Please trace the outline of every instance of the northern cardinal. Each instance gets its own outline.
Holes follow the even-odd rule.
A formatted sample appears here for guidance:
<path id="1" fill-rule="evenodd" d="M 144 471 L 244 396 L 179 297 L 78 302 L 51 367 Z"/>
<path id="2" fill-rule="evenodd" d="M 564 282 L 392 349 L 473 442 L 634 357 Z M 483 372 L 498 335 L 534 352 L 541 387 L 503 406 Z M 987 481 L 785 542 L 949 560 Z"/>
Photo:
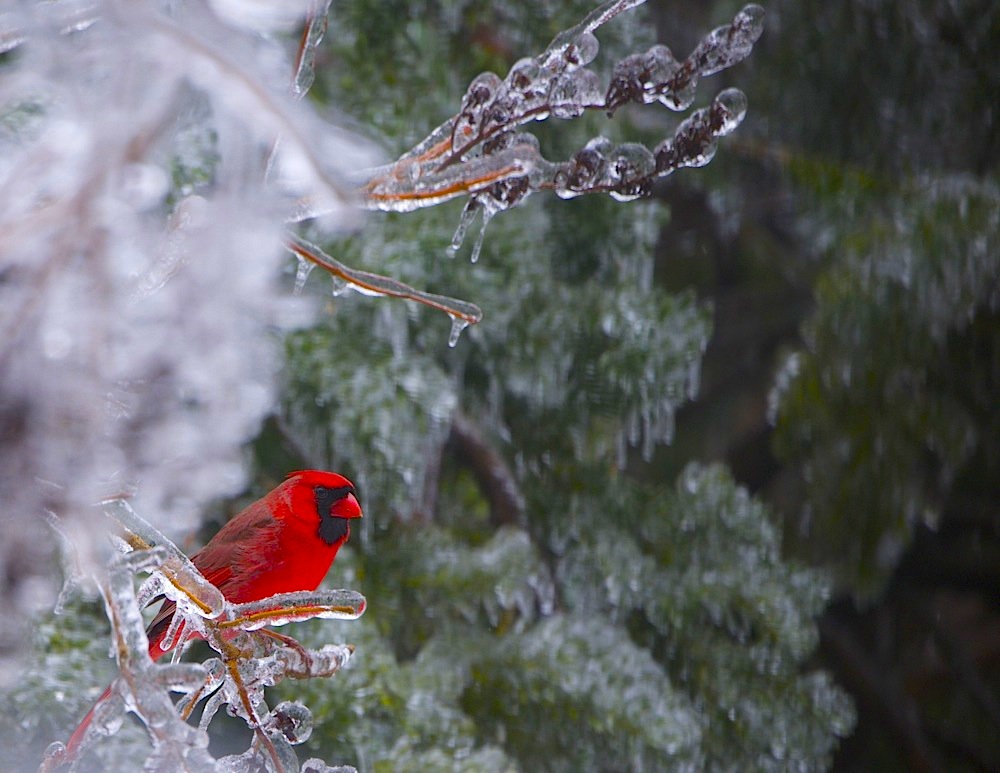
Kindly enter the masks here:
<path id="1" fill-rule="evenodd" d="M 191 560 L 205 578 L 217 587 L 229 602 L 239 604 L 264 599 L 279 593 L 315 590 L 326 575 L 340 548 L 350 537 L 350 519 L 363 517 L 351 481 L 336 473 L 308 470 L 290 473 L 286 480 L 262 498 L 249 505 L 225 525 Z M 154 661 L 186 639 L 182 626 L 168 647 L 163 644 L 174 614 L 175 603 L 167 600 L 147 628 L 150 656 Z M 70 737 L 60 762 L 66 763 L 75 759 L 97 706 L 110 695 L 113 686 L 109 686 Z"/>

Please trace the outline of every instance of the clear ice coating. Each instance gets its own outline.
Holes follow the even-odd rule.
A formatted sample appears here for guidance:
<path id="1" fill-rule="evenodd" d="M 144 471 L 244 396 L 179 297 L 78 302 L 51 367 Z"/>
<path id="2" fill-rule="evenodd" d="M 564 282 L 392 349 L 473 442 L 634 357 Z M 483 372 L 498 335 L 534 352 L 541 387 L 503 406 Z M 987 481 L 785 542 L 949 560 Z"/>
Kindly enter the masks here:
<path id="1" fill-rule="evenodd" d="M 293 290 L 296 295 L 301 293 L 304 288 L 310 274 L 315 267 L 315 264 L 303 258 L 298 257 L 296 267 L 295 281 Z"/>
<path id="2" fill-rule="evenodd" d="M 599 76 L 585 67 L 596 58 L 600 47 L 594 33 L 604 23 L 641 3 L 624 1 L 603 4 L 574 27 L 558 35 L 541 55 L 519 59 L 504 78 L 488 71 L 479 75 L 468 86 L 459 112 L 393 164 L 367 172 L 362 190 L 366 207 L 405 212 L 465 195 L 468 199 L 447 252 L 457 253 L 474 218 L 482 214 L 482 225 L 472 250 L 472 260 L 477 261 L 490 218 L 521 203 L 535 191 L 550 190 L 563 199 L 602 191 L 623 202 L 647 195 L 654 179 L 680 168 L 707 165 L 716 151 L 717 139 L 734 130 L 746 112 L 745 97 L 738 91 L 726 90 L 715 100 L 711 114 L 700 111 L 681 124 L 673 136 L 654 151 L 628 144 L 616 151 L 604 148 L 602 138 L 595 138 L 566 162 L 556 164 L 543 158 L 533 136 L 517 129 L 526 123 L 554 118 L 572 121 L 589 109 L 605 108 L 610 115 L 626 103 L 660 103 L 677 112 L 688 109 L 693 104 L 699 79 L 734 65 L 746 57 L 763 30 L 763 10 L 757 5 L 747 5 L 730 24 L 711 31 L 682 63 L 666 45 L 656 44 L 644 53 L 629 55 L 615 65 L 608 87 L 602 92 Z"/>
<path id="3" fill-rule="evenodd" d="M 714 30 L 697 46 L 690 58 L 696 62 L 699 73 L 703 76 L 712 75 L 745 59 L 751 52 L 753 47 L 763 32 L 764 9 L 755 3 L 744 7 L 736 16 L 731 24 Z"/>
<path id="4" fill-rule="evenodd" d="M 446 313 L 454 319 L 461 319 L 466 325 L 478 323 L 482 317 L 482 310 L 474 304 L 462 300 L 420 291 L 392 278 L 350 268 L 323 251 L 317 246 L 297 236 L 291 236 L 287 248 L 298 257 L 322 267 L 330 273 L 334 286 L 334 296 L 349 288 L 365 295 L 402 298 L 415 301 Z"/>
<path id="5" fill-rule="evenodd" d="M 743 92 L 735 88 L 731 88 L 719 93 L 713 101 L 713 110 L 716 127 L 713 131 L 716 136 L 724 136 L 729 134 L 737 128 L 745 117 L 747 109 L 747 100 Z"/>
<path id="6" fill-rule="evenodd" d="M 317 50 L 327 30 L 328 22 L 328 13 L 332 0 L 323 0 L 313 4 L 306 21 L 306 30 L 301 43 L 295 75 L 293 81 L 293 94 L 298 98 L 302 98 L 311 87 L 315 77 L 315 58 Z"/>
<path id="7" fill-rule="evenodd" d="M 262 723 L 266 729 L 275 729 L 282 734 L 290 745 L 296 745 L 306 742 L 311 735 L 314 727 L 312 714 L 304 704 L 296 701 L 285 701 L 274 707 Z"/>

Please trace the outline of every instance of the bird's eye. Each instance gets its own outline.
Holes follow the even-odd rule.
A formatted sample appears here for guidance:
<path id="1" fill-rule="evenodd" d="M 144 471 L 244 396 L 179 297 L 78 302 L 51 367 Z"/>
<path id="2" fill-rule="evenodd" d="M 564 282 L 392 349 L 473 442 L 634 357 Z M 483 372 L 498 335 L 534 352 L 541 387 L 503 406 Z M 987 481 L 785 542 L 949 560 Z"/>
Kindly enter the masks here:
<path id="1" fill-rule="evenodd" d="M 334 516 L 332 512 L 333 506 L 343 498 L 354 492 L 353 486 L 333 487 L 315 486 L 316 506 L 320 521 L 318 530 L 320 536 L 326 543 L 331 545 L 345 537 L 348 532 L 349 527 L 347 519 Z"/>

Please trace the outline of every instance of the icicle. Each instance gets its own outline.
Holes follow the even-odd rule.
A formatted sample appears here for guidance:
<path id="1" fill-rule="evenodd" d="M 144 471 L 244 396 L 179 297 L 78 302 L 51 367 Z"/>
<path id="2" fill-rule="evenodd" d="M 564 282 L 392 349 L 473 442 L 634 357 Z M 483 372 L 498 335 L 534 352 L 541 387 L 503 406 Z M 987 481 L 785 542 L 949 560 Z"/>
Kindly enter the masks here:
<path id="1" fill-rule="evenodd" d="M 298 263 L 297 263 L 293 295 L 300 295 L 309 276 L 315 267 L 315 264 L 301 257 L 297 257 Z"/>
<path id="2" fill-rule="evenodd" d="M 172 649 L 177 641 L 179 635 L 184 626 L 184 619 L 182 615 L 175 613 L 160 646 L 164 650 L 168 650 Z"/>
<path id="3" fill-rule="evenodd" d="M 207 732 L 208 727 L 214 717 L 220 708 L 226 703 L 227 697 L 226 693 L 221 690 L 212 695 L 205 704 L 198 726 L 200 730 Z"/>
<path id="4" fill-rule="evenodd" d="M 652 458 L 656 439 L 655 435 L 652 408 L 647 408 L 643 414 L 643 432 L 642 455 L 643 461 L 650 462 Z"/>
<path id="5" fill-rule="evenodd" d="M 454 315 L 448 314 L 452 321 L 448 342 L 448 346 L 452 348 L 456 346 L 461 334 L 470 324 L 468 320 Z"/>
<path id="6" fill-rule="evenodd" d="M 331 292 L 332 296 L 337 297 L 341 296 L 349 287 L 349 283 L 340 277 L 331 274 Z"/>
<path id="7" fill-rule="evenodd" d="M 668 398 L 663 400 L 662 404 L 659 410 L 659 426 L 657 432 L 658 440 L 663 443 L 668 444 L 672 443 L 675 431 L 675 415 L 673 403 Z"/>
<path id="8" fill-rule="evenodd" d="M 487 227 L 494 214 L 487 208 L 483 208 L 482 223 L 471 253 L 470 259 L 472 263 L 477 263 L 484 241 L 485 234 Z M 455 338 L 457 341 L 457 334 Z"/>
<path id="9" fill-rule="evenodd" d="M 461 214 L 459 222 L 448 249 L 448 256 L 454 257 L 463 244 L 467 230 L 479 213 L 480 209 L 476 199 L 472 198 L 466 204 Z"/>
<path id="10" fill-rule="evenodd" d="M 745 116 L 747 109 L 747 99 L 743 92 L 735 88 L 729 88 L 719 93 L 713 101 L 713 112 L 719 123 L 718 127 L 713 130 L 714 136 L 724 136 L 734 131 L 740 124 Z"/>

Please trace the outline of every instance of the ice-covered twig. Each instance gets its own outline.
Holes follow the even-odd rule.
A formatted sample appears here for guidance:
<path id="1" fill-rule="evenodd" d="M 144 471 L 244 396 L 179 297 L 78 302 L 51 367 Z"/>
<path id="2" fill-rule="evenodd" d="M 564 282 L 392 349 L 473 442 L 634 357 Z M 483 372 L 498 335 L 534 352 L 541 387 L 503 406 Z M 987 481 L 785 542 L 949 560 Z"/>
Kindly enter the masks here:
<path id="1" fill-rule="evenodd" d="M 163 558 L 158 561 L 156 569 L 176 591 L 169 596 L 181 605 L 190 605 L 192 612 L 208 619 L 218 618 L 225 609 L 226 602 L 220 591 L 205 579 L 190 560 L 168 539 L 136 514 L 128 502 L 119 498 L 105 503 L 106 510 L 125 530 L 126 540 L 135 551 L 150 551 L 156 549 Z"/>
<path id="2" fill-rule="evenodd" d="M 495 215 L 518 204 L 535 191 L 553 191 L 563 199 L 591 193 L 606 193 L 623 202 L 648 194 L 655 180 L 681 168 L 706 165 L 714 156 L 718 139 L 734 131 L 746 114 L 746 97 L 737 89 L 726 89 L 706 108 L 695 112 L 653 151 L 638 143 L 614 144 L 597 136 L 566 162 L 550 162 L 541 155 L 537 138 L 517 127 L 552 117 L 571 120 L 594 108 L 612 113 L 625 104 L 659 102 L 677 112 L 691 107 L 699 78 L 713 74 L 746 59 L 763 30 L 763 9 L 753 4 L 745 6 L 730 24 L 711 31 L 682 63 L 676 60 L 668 47 L 658 44 L 646 52 L 626 57 L 616 65 L 611 81 L 603 92 L 597 75 L 584 67 L 596 57 L 600 46 L 593 32 L 614 17 L 641 4 L 645 0 L 613 0 L 595 9 L 579 24 L 557 36 L 541 55 L 516 61 L 504 79 L 491 72 L 482 73 L 469 84 L 459 113 L 445 122 L 394 163 L 367 171 L 359 183 L 362 204 L 373 209 L 406 212 L 463 196 L 468 199 L 450 248 L 459 249 L 470 224 L 481 215 L 480 231 L 472 251 L 472 261 L 478 259 L 486 227 Z M 335 293 L 347 286 L 365 293 L 407 298 L 446 311 L 453 319 L 451 346 L 465 326 L 477 322 L 482 314 L 470 304 L 417 291 L 387 277 L 352 270 L 295 236 L 290 247 L 302 260 L 323 266 L 339 281 Z M 290 222 L 298 222 L 323 214 L 323 202 L 314 198 L 301 200 Z M 296 284 L 304 282 L 309 268 L 301 263 Z M 307 28 L 304 41 L 314 34 Z"/>
<path id="3" fill-rule="evenodd" d="M 362 594 L 349 590 L 323 591 L 279 594 L 266 599 L 230 607 L 231 619 L 219 622 L 218 627 L 223 630 L 234 628 L 245 631 L 254 631 L 266 625 L 280 626 L 293 622 L 298 622 L 314 618 L 333 619 L 355 619 L 364 613 L 366 603 Z"/>
<path id="4" fill-rule="evenodd" d="M 295 97 L 300 98 L 307 93 L 313 82 L 315 75 L 315 58 L 318 47 L 326 33 L 328 25 L 328 13 L 332 0 L 313 0 L 313 5 L 306 18 L 295 63 L 295 72 L 292 85 L 292 92 Z"/>
<path id="5" fill-rule="evenodd" d="M 639 144 L 627 143 L 614 148 L 604 138 L 594 138 L 568 162 L 552 163 L 541 157 L 535 136 L 515 130 L 523 124 L 552 117 L 572 120 L 591 108 L 613 113 L 625 104 L 659 102 L 677 112 L 691 106 L 699 78 L 718 72 L 746 59 L 763 30 L 763 9 L 750 4 L 738 13 L 732 23 L 710 32 L 683 62 L 678 62 L 667 47 L 659 44 L 643 54 L 630 55 L 616 65 L 610 84 L 602 91 L 597 74 L 584 67 L 597 56 L 599 45 L 592 32 L 615 16 L 642 3 L 635 0 L 620 0 L 602 5 L 577 26 L 560 34 L 541 55 L 516 62 L 504 79 L 488 71 L 476 77 L 466 91 L 461 110 L 393 164 L 371 171 L 361 190 L 366 207 L 403 212 L 461 196 L 470 196 L 456 242 L 475 213 L 483 212 L 483 227 L 498 212 L 512 207 L 536 190 L 552 190 L 564 197 L 603 192 L 625 201 L 647 193 L 653 181 L 679 168 L 706 164 L 714 154 L 716 139 L 733 131 L 746 113 L 746 98 L 735 88 L 721 92 L 708 109 L 697 112 L 679 126 L 674 136 L 652 151 Z"/>
<path id="6" fill-rule="evenodd" d="M 58 539 L 60 563 L 63 571 L 63 584 L 58 596 L 53 610 L 55 614 L 61 614 L 68 599 L 80 585 L 85 577 L 77 550 L 66 531 L 62 522 L 52 511 L 44 511 L 45 520 L 56 534 Z"/>
<path id="7" fill-rule="evenodd" d="M 300 259 L 300 264 L 317 265 L 329 272 L 335 281 L 334 293 L 338 294 L 348 288 L 366 295 L 395 297 L 411 300 L 447 313 L 452 320 L 452 333 L 449 343 L 453 346 L 464 328 L 481 320 L 483 311 L 475 304 L 462 300 L 420 291 L 390 277 L 350 268 L 299 236 L 290 234 L 287 248 Z"/>

